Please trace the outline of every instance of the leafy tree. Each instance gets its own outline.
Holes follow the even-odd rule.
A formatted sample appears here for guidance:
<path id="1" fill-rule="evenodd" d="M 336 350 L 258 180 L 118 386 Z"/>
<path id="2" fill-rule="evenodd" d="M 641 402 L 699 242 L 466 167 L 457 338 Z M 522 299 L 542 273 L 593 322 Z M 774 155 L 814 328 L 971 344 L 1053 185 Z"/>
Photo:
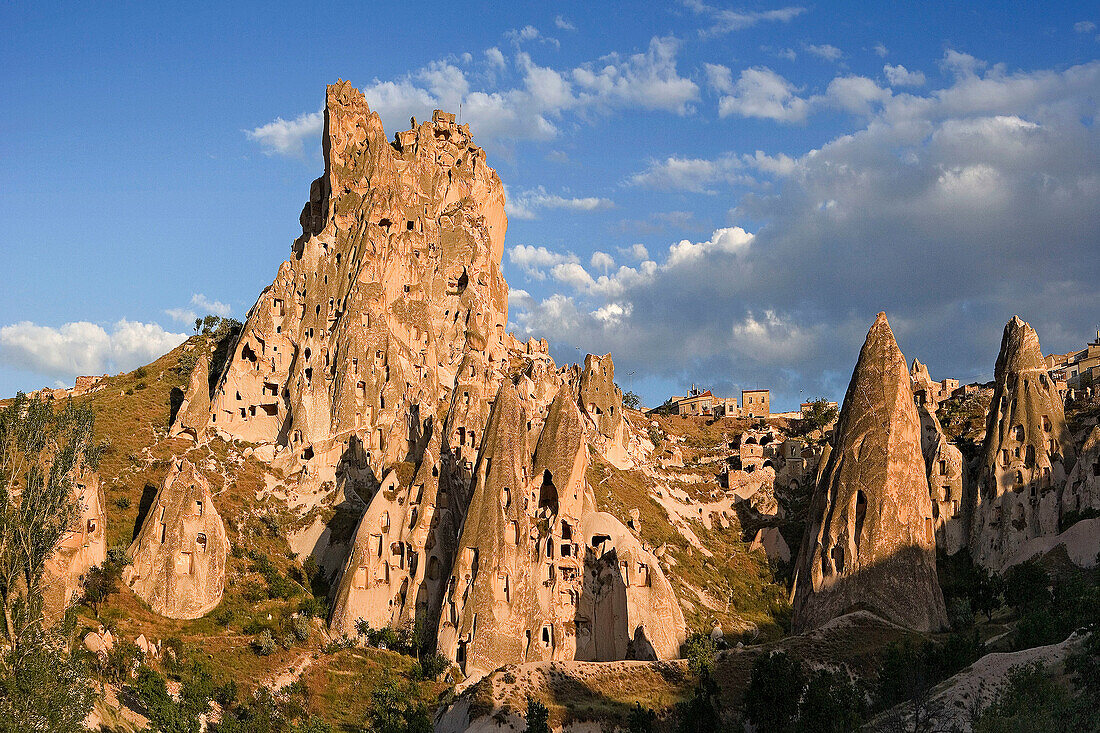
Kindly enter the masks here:
<path id="1" fill-rule="evenodd" d="M 399 684 L 393 677 L 386 677 L 371 695 L 371 705 L 367 712 L 366 727 L 373 733 L 432 733 L 433 725 L 426 704 L 416 698 L 417 688 L 412 684 Z"/>
<path id="2" fill-rule="evenodd" d="M 836 421 L 838 414 L 838 408 L 823 396 L 809 403 L 808 408 L 802 411 L 802 417 L 791 425 L 791 432 L 796 435 L 807 436 L 817 431 L 823 431 Z"/>
<path id="3" fill-rule="evenodd" d="M 794 729 L 800 733 L 845 733 L 858 730 L 862 722 L 864 711 L 863 695 L 845 674 L 824 670 L 820 670 L 813 674 L 805 688 L 799 708 L 798 721 Z"/>
<path id="4" fill-rule="evenodd" d="M 85 733 L 84 720 L 91 709 L 97 693 L 88 678 L 88 672 L 80 658 L 69 654 L 65 638 L 61 634 L 32 631 L 23 637 L 18 648 L 8 648 L 0 654 L 0 733 L 22 733 L 26 731 L 48 731 L 52 733 Z"/>
<path id="5" fill-rule="evenodd" d="M 638 409 L 641 403 L 640 396 L 630 391 L 623 394 L 623 406 L 632 409 Z"/>
<path id="6" fill-rule="evenodd" d="M 1029 665 L 1013 668 L 1009 674 L 1009 682 L 995 701 L 978 715 L 973 726 L 974 733 L 991 733 L 1037 731 L 1049 731 L 1053 733 L 1100 730 L 1094 709 L 1076 696 L 1046 670 L 1040 661 Z"/>
<path id="7" fill-rule="evenodd" d="M 95 469 L 101 449 L 92 442 L 94 415 L 89 407 L 76 407 L 71 399 L 58 411 L 42 398 L 32 399 L 20 392 L 0 413 L 0 602 L 3 606 L 5 634 L 10 645 L 18 648 L 24 634 L 36 638 L 34 631 L 40 624 L 42 609 L 42 580 L 47 560 L 78 516 L 79 506 L 74 494 L 74 479 L 84 465 Z"/>
<path id="8" fill-rule="evenodd" d="M 693 674 L 700 676 L 711 673 L 717 652 L 716 642 L 707 634 L 697 632 L 692 634 L 684 644 L 684 655 L 688 662 L 689 668 Z"/>
<path id="9" fill-rule="evenodd" d="M 749 686 L 745 694 L 744 711 L 746 717 L 758 730 L 777 731 L 786 730 L 796 718 L 799 710 L 799 703 L 805 684 L 805 676 L 798 660 L 780 651 L 761 655 L 753 665 Z"/>
<path id="10" fill-rule="evenodd" d="M 98 619 L 101 605 L 105 604 L 110 596 L 118 593 L 123 566 L 109 558 L 101 565 L 92 567 L 86 575 L 83 585 L 83 601 L 92 608 L 94 614 Z"/>
<path id="11" fill-rule="evenodd" d="M 690 697 L 677 705 L 679 722 L 678 727 L 679 733 L 698 733 L 702 731 L 716 731 L 721 730 L 721 716 L 719 708 L 720 689 L 717 683 L 710 674 L 708 670 L 704 670 Z"/>
<path id="12" fill-rule="evenodd" d="M 539 701 L 529 695 L 527 698 L 527 708 L 525 733 L 550 733 L 549 720 L 549 712 L 546 706 Z"/>

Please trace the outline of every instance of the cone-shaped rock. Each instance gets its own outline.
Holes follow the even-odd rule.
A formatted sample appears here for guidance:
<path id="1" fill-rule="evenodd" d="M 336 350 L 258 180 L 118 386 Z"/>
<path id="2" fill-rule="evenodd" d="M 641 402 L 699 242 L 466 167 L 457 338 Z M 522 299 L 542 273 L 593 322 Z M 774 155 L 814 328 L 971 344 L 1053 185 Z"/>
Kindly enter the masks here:
<path id="1" fill-rule="evenodd" d="M 921 442 L 929 484 L 937 547 L 950 555 L 967 546 L 968 538 L 965 517 L 967 483 L 965 465 L 961 452 L 957 446 L 949 442 L 935 413 L 936 404 L 925 398 L 923 390 L 915 390 L 916 404 L 921 426 Z"/>
<path id="2" fill-rule="evenodd" d="M 1039 536 L 1058 533 L 1062 494 L 1067 472 L 1074 464 L 1074 446 L 1065 421 L 1062 399 L 1046 371 L 1037 333 L 1016 316 L 1005 327 L 995 371 L 996 383 L 986 423 L 986 433 L 979 464 L 980 476 L 974 498 L 970 537 L 970 551 L 974 559 L 987 568 L 998 570 L 1026 541 Z"/>
<path id="3" fill-rule="evenodd" d="M 810 522 L 799 557 L 793 594 L 795 631 L 811 630 L 838 616 L 859 609 L 868 610 L 901 625 L 923 631 L 937 630 L 946 624 L 945 606 L 936 573 L 934 529 L 927 477 L 921 451 L 920 428 L 906 365 L 884 314 L 880 313 L 867 335 L 847 391 L 835 433 L 834 446 L 814 497 L 810 512 Z"/>
<path id="4" fill-rule="evenodd" d="M 201 617 L 217 606 L 222 598 L 228 542 L 223 522 L 215 507 L 207 481 L 188 460 L 180 458 L 168 473 L 147 514 L 137 537 L 127 551 L 132 563 L 126 569 L 123 579 L 157 614 L 176 619 L 191 619 Z"/>
<path id="5" fill-rule="evenodd" d="M 542 495 L 529 478 L 530 454 L 527 440 L 526 415 L 515 386 L 507 380 L 500 387 L 491 410 L 475 472 L 473 493 L 460 537 L 458 553 L 445 595 L 438 636 L 439 651 L 460 666 L 465 675 L 479 677 L 502 665 L 526 660 L 526 637 L 530 621 L 539 615 L 536 603 L 538 577 L 530 569 L 531 537 L 538 537 L 534 518 L 558 499 L 547 492 Z"/>

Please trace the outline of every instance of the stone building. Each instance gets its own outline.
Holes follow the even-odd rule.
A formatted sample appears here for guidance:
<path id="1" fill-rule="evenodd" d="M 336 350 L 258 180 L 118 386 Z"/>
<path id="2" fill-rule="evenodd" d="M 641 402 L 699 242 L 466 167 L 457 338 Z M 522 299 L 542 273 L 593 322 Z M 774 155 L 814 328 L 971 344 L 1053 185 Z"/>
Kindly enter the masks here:
<path id="1" fill-rule="evenodd" d="M 767 418 L 770 414 L 770 392 L 766 389 L 753 389 L 751 390 L 742 390 L 741 397 L 741 416 L 751 418 Z"/>
<path id="2" fill-rule="evenodd" d="M 921 430 L 905 361 L 897 345 L 884 313 L 879 313 L 861 351 L 842 406 L 833 446 L 820 476 L 810 508 L 808 525 L 798 559 L 792 597 L 794 631 L 805 632 L 853 610 L 868 610 L 898 624 L 922 631 L 937 631 L 946 625 L 946 611 L 936 572 L 934 521 L 921 445 Z"/>
<path id="3" fill-rule="evenodd" d="M 1100 384 L 1100 330 L 1098 330 L 1094 341 L 1088 343 L 1084 349 L 1059 355 L 1049 355 L 1044 358 L 1044 363 L 1050 374 L 1051 378 L 1057 381 L 1063 381 L 1069 389 L 1079 389 Z"/>
<path id="4" fill-rule="evenodd" d="M 201 617 L 215 608 L 221 600 L 224 588 L 226 559 L 229 547 L 224 525 L 215 507 L 208 483 L 195 466 L 185 459 L 178 459 L 167 474 L 147 513 L 137 536 L 126 552 L 132 563 L 124 570 L 123 581 L 158 614 L 175 619 L 191 619 Z"/>

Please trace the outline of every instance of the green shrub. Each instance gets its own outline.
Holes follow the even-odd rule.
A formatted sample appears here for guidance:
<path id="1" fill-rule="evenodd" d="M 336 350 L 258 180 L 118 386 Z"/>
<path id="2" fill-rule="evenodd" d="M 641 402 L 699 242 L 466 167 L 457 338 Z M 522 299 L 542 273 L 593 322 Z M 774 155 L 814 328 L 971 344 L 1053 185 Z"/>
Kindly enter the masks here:
<path id="1" fill-rule="evenodd" d="M 276 642 L 270 630 L 265 628 L 251 642 L 253 648 L 256 653 L 261 656 L 268 656 L 275 652 L 277 648 Z"/>

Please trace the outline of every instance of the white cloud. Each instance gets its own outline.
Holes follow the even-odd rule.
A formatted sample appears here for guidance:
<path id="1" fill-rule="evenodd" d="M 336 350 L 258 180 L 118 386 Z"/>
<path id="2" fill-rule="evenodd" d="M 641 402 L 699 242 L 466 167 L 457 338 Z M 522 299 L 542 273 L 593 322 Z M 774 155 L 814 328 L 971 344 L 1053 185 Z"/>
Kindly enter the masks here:
<path id="1" fill-rule="evenodd" d="M 590 264 L 592 268 L 602 270 L 606 273 L 610 268 L 614 267 L 615 263 L 614 258 L 609 254 L 598 250 L 592 253 L 590 260 Z"/>
<path id="2" fill-rule="evenodd" d="M 940 63 L 941 67 L 946 71 L 960 77 L 965 76 L 974 76 L 979 71 L 987 66 L 986 62 L 968 54 L 956 51 L 952 49 L 948 49 Z"/>
<path id="3" fill-rule="evenodd" d="M 649 259 L 649 253 L 647 248 L 642 243 L 637 243 L 628 247 L 618 248 L 618 252 L 622 255 L 637 261 L 643 261 Z"/>
<path id="4" fill-rule="evenodd" d="M 805 7 L 792 6 L 764 11 L 738 11 L 713 7 L 698 0 L 685 0 L 684 5 L 699 15 L 707 18 L 710 23 L 709 27 L 700 31 L 700 35 L 709 36 L 722 35 L 752 27 L 763 22 L 788 22 L 807 11 Z"/>
<path id="5" fill-rule="evenodd" d="M 159 324 L 128 321 L 124 319 L 114 324 L 109 332 L 100 325 L 87 322 L 71 322 L 56 328 L 38 325 L 28 321 L 0 327 L 0 360 L 16 368 L 53 378 L 72 380 L 75 376 L 129 370 L 152 361 L 186 340 L 186 334 L 165 331 Z"/>
<path id="6" fill-rule="evenodd" d="M 563 209 L 578 212 L 593 212 L 614 208 L 614 202 L 610 199 L 599 197 L 569 197 L 548 193 L 544 187 L 540 187 L 514 195 L 509 194 L 506 189 L 506 212 L 510 217 L 527 220 L 537 219 L 537 212 L 542 209 Z"/>
<path id="7" fill-rule="evenodd" d="M 192 295 L 190 303 L 205 314 L 212 314 L 223 317 L 228 317 L 232 311 L 231 305 L 215 300 L 211 300 L 201 293 L 197 293 Z"/>
<path id="8" fill-rule="evenodd" d="M 938 372 L 968 380 L 989 378 L 1004 322 L 1017 312 L 1035 325 L 1048 349 L 1069 349 L 1090 333 L 1100 306 L 1100 260 L 1094 256 L 1100 225 L 1100 129 L 1092 123 L 1100 113 L 1100 60 L 1067 68 L 1017 72 L 952 52 L 943 57 L 950 80 L 940 89 L 894 94 L 861 77 L 844 77 L 830 90 L 806 100 L 813 110 L 841 106 L 862 110 L 851 128 L 801 156 L 735 151 L 710 160 L 686 154 L 672 158 L 687 175 L 661 179 L 696 191 L 713 185 L 723 168 L 760 175 L 761 185 L 741 193 L 731 220 L 760 222 L 754 235 L 735 227 L 671 244 L 662 264 L 647 259 L 596 278 L 577 262 L 554 273 L 571 295 L 528 301 L 513 317 L 521 334 L 548 338 L 559 359 L 575 359 L 574 349 L 614 352 L 617 370 L 673 381 L 703 381 L 719 390 L 765 385 L 795 405 L 800 393 L 841 396 L 865 332 L 878 310 L 886 310 L 905 354 L 932 363 Z M 646 174 L 678 168 L 651 162 Z M 638 175 L 638 185 L 653 184 L 655 176 Z"/>
<path id="9" fill-rule="evenodd" d="M 843 110 L 857 114 L 869 114 L 875 106 L 890 98 L 890 91 L 879 87 L 873 80 L 860 76 L 848 76 L 834 78 L 828 85 L 825 96 L 829 103 Z"/>
<path id="10" fill-rule="evenodd" d="M 1074 25 L 1074 31 L 1080 33 L 1090 33 L 1097 28 L 1096 22 L 1086 20 L 1077 22 Z"/>
<path id="11" fill-rule="evenodd" d="M 562 30 L 571 31 L 576 31 L 576 26 L 562 15 L 556 15 L 554 22 L 556 27 Z"/>
<path id="12" fill-rule="evenodd" d="M 304 152 L 304 140 L 309 139 L 316 139 L 320 136 L 323 126 L 323 112 L 304 113 L 289 121 L 279 117 L 273 121 L 249 131 L 245 131 L 248 138 L 259 143 L 267 155 L 276 154 L 292 157 L 302 157 Z"/>
<path id="13" fill-rule="evenodd" d="M 575 263 L 579 261 L 574 253 L 566 253 L 552 252 L 543 246 L 517 245 L 508 249 L 509 261 L 516 265 L 529 277 L 539 280 L 545 279 L 545 269 L 564 263 Z"/>
<path id="14" fill-rule="evenodd" d="M 732 115 L 770 119 L 786 122 L 798 122 L 805 119 L 809 110 L 809 102 L 797 95 L 798 88 L 777 73 L 765 67 L 757 67 L 743 70 L 731 93 L 719 99 L 719 117 L 726 117 Z"/>
<path id="15" fill-rule="evenodd" d="M 843 52 L 838 48 L 829 44 L 814 45 L 806 43 L 803 47 L 808 53 L 828 61 L 835 62 L 839 60 L 843 57 Z"/>
<path id="16" fill-rule="evenodd" d="M 894 65 L 886 64 L 883 68 L 884 73 L 891 86 L 909 86 L 916 87 L 923 86 L 926 82 L 925 75 L 919 71 L 911 71 L 900 65 Z"/>
<path id="17" fill-rule="evenodd" d="M 873 48 L 874 51 L 878 56 L 883 58 L 889 54 L 889 50 L 883 43 L 879 42 Z"/>
<path id="18" fill-rule="evenodd" d="M 504 56 L 498 47 L 492 47 L 484 50 L 484 55 L 490 67 L 498 69 L 504 69 L 506 65 Z"/>
<path id="19" fill-rule="evenodd" d="M 697 193 L 712 192 L 711 187 L 717 183 L 730 183 L 743 181 L 742 164 L 738 158 L 731 155 L 714 160 L 691 158 L 670 157 L 660 161 L 650 161 L 646 169 L 630 176 L 624 181 L 627 185 L 666 191 L 673 190 L 693 192 Z"/>
<path id="20" fill-rule="evenodd" d="M 715 91 L 728 94 L 733 92 L 732 72 L 730 68 L 719 64 L 704 63 L 704 67 L 708 82 L 708 86 Z"/>
<path id="21" fill-rule="evenodd" d="M 495 88 L 498 74 L 506 65 L 503 53 L 496 46 L 484 51 L 488 72 L 479 77 L 489 88 L 477 89 L 466 72 L 445 58 L 390 80 L 377 80 L 361 87 L 367 101 L 389 130 L 405 130 L 410 117 L 428 118 L 434 108 L 461 112 L 461 122 L 470 124 L 479 143 L 487 147 L 502 146 L 517 140 L 551 140 L 560 134 L 559 123 L 563 118 L 578 124 L 590 124 L 602 115 L 623 110 L 663 111 L 683 115 L 692 112 L 692 103 L 699 98 L 699 85 L 678 73 L 676 59 L 680 45 L 678 39 L 653 37 L 645 52 L 624 56 L 614 53 L 572 68 L 555 68 L 537 65 L 526 52 L 516 53 L 516 64 L 522 73 L 519 86 Z M 246 133 L 268 152 L 301 157 L 304 139 L 319 136 L 323 125 L 322 113 L 309 113 L 289 122 L 281 118 Z M 557 42 L 542 36 L 532 25 L 505 34 L 517 44 L 531 40 Z"/>

